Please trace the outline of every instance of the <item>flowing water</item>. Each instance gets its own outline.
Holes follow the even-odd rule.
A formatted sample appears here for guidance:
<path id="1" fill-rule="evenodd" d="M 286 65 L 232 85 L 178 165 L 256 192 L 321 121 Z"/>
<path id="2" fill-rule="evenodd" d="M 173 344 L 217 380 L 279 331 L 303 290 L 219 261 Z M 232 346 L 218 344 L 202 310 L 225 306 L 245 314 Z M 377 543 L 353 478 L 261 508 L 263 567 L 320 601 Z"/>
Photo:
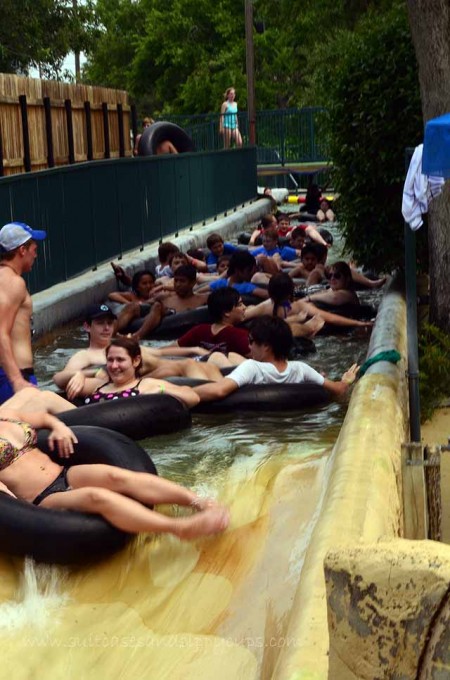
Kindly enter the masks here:
<path id="1" fill-rule="evenodd" d="M 345 406 L 333 404 L 299 413 L 229 415 L 194 415 L 192 429 L 141 442 L 156 464 L 160 475 L 194 488 L 200 494 L 218 497 L 231 508 L 231 526 L 223 536 L 183 543 L 170 536 L 139 538 L 125 550 L 105 562 L 75 570 L 35 566 L 30 560 L 0 559 L 0 626 L 4 676 L 14 673 L 15 680 L 34 677 L 100 680 L 104 678 L 124 679 L 253 679 L 271 677 L 278 656 L 298 642 L 285 636 L 308 542 L 318 516 L 329 472 L 329 457 L 345 414 Z M 363 363 L 367 349 L 368 336 L 349 333 L 316 338 L 317 351 L 305 360 L 334 380 L 354 362 Z M 79 325 L 72 324 L 39 342 L 35 351 L 37 375 L 42 387 L 50 387 L 52 374 L 62 367 L 74 350 L 84 347 L 87 338 Z M 364 303 L 374 297 L 364 294 Z"/>

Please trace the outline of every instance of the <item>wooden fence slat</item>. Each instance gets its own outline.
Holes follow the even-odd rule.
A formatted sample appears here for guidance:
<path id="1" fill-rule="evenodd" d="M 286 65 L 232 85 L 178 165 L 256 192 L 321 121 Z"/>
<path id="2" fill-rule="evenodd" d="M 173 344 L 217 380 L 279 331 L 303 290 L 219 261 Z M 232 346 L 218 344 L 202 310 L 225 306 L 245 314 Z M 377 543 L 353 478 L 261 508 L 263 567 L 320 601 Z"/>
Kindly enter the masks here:
<path id="1" fill-rule="evenodd" d="M 24 167 L 26 172 L 30 172 L 31 170 L 30 140 L 29 139 L 28 116 L 27 105 L 27 99 L 26 95 L 20 95 L 19 100 L 21 112 L 22 124 L 22 129 L 24 152 Z"/>
<path id="2" fill-rule="evenodd" d="M 0 74 L 0 128 L 2 132 L 3 165 L 0 161 L 0 174 L 7 175 L 39 168 L 52 167 L 80 161 L 132 156 L 129 142 L 131 122 L 130 117 L 131 108 L 126 91 L 83 85 L 19 77 L 12 74 Z M 72 128 L 67 114 L 72 117 Z M 89 103 L 89 115 L 85 103 Z M 70 110 L 66 104 L 70 100 Z"/>

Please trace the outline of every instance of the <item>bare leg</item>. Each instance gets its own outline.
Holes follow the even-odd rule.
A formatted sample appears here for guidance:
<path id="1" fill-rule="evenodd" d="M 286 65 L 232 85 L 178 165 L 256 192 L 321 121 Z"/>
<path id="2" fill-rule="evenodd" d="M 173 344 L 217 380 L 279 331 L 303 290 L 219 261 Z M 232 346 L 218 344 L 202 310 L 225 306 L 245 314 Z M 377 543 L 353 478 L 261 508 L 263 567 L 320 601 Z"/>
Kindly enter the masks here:
<path id="1" fill-rule="evenodd" d="M 114 526 L 124 531 L 132 533 L 146 532 L 151 533 L 158 532 L 171 533 L 182 539 L 187 539 L 214 534 L 225 530 L 229 522 L 228 512 L 224 509 L 213 506 L 187 517 L 172 518 L 151 510 L 132 498 L 128 498 L 108 489 L 95 487 L 84 487 L 76 490 L 53 494 L 44 499 L 40 505 L 47 508 L 70 510 L 99 514 Z"/>
<path id="2" fill-rule="evenodd" d="M 231 131 L 230 129 L 225 127 L 223 131 L 224 148 L 227 149 L 230 147 L 231 139 Z"/>
<path id="3" fill-rule="evenodd" d="M 118 316 L 115 329 L 116 333 L 121 331 L 129 325 L 134 318 L 139 318 L 140 314 L 140 307 L 139 303 L 129 303 L 122 309 Z"/>
<path id="4" fill-rule="evenodd" d="M 76 408 L 76 406 L 54 392 L 47 390 L 40 390 L 34 387 L 22 389 L 8 400 L 2 404 L 1 408 L 21 411 L 36 412 L 45 411 L 52 414 L 55 414 Z"/>
<path id="5" fill-rule="evenodd" d="M 161 302 L 158 301 L 153 304 L 151 309 L 149 313 L 144 318 L 143 323 L 139 330 L 131 336 L 138 341 L 144 339 L 155 328 L 160 324 L 162 319 L 164 315 L 164 308 Z"/>
<path id="6" fill-rule="evenodd" d="M 49 495 L 41 504 L 44 507 L 78 510 L 100 514 L 112 524 L 120 529 L 134 533 L 142 531 L 149 532 L 170 532 L 182 538 L 191 538 L 223 531 L 228 524 L 228 514 L 226 510 L 209 499 L 202 499 L 186 488 L 162 478 L 145 473 L 139 473 L 98 463 L 97 465 L 81 465 L 70 468 L 68 472 L 68 480 L 74 490 Z M 189 517 L 171 518 L 151 510 L 145 506 L 160 503 L 175 504 L 193 507 L 200 511 L 197 515 Z"/>
<path id="7" fill-rule="evenodd" d="M 312 338 L 322 329 L 325 324 L 324 320 L 320 315 L 315 315 L 310 319 L 306 322 L 300 323 L 296 320 L 296 317 L 288 317 L 286 320 L 291 328 L 294 337 L 301 337 Z"/>
<path id="8" fill-rule="evenodd" d="M 231 133 L 235 143 L 236 148 L 237 147 L 242 147 L 242 137 L 240 133 L 239 129 L 234 129 Z"/>

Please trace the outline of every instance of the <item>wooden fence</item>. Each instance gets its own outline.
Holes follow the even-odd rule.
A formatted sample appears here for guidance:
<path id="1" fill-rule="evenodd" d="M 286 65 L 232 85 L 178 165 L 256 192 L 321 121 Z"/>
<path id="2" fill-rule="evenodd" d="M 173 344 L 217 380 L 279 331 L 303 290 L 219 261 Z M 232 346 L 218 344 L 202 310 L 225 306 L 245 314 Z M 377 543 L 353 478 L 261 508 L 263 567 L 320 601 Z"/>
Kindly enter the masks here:
<path id="1" fill-rule="evenodd" d="M 129 104 L 127 91 L 19 77 L 9 74 L 0 74 L 0 176 L 40 170 L 85 161 L 132 156 L 131 128 L 136 135 L 136 112 Z"/>

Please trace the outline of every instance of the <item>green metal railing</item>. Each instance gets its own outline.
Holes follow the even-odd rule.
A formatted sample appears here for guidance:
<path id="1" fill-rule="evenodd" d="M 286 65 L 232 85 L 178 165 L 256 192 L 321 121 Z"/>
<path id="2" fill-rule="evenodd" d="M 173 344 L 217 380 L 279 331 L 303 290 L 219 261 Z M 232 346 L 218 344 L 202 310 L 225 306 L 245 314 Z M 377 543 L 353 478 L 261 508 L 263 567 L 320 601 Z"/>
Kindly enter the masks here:
<path id="1" fill-rule="evenodd" d="M 299 109 L 295 108 L 274 110 L 264 110 L 257 112 L 256 123 L 257 145 L 257 164 L 285 164 L 328 160 L 325 126 L 327 111 L 319 106 Z M 186 130 L 193 140 L 198 150 L 209 151 L 221 149 L 224 141 L 219 133 L 219 114 L 200 114 L 195 116 L 185 115 L 164 116 L 164 120 L 175 123 Z M 238 112 L 239 125 L 244 145 L 249 144 L 249 130 L 247 112 Z"/>
<path id="2" fill-rule="evenodd" d="M 34 293 L 94 268 L 99 264 L 119 257 L 126 251 L 137 248 L 143 249 L 145 244 L 163 239 L 183 229 L 230 211 L 255 197 L 257 189 L 256 164 L 256 148 L 249 147 L 217 153 L 206 152 L 97 161 L 38 172 L 0 178 L 0 225 L 13 220 L 25 222 L 35 228 L 48 230 L 48 237 L 39 247 L 39 257 L 28 279 L 29 289 Z"/>

